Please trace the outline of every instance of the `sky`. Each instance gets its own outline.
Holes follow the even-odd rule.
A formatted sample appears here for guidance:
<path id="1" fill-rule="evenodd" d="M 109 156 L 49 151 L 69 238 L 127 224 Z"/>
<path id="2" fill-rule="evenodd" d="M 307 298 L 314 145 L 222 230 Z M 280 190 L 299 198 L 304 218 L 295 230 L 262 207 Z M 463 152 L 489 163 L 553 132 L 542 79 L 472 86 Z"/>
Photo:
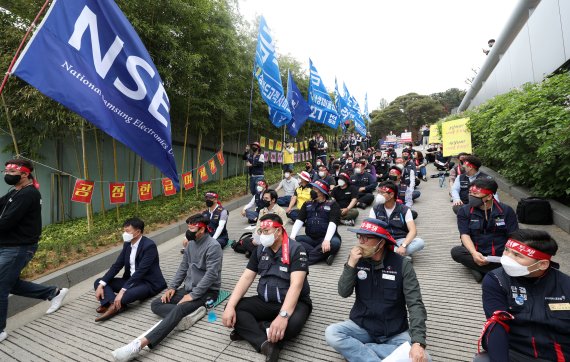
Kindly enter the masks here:
<path id="1" fill-rule="evenodd" d="M 499 37 L 519 0 L 327 0 L 239 0 L 239 10 L 245 19 L 253 23 L 256 16 L 263 14 L 275 40 L 277 52 L 281 54 L 290 54 L 300 62 L 308 72 L 310 56 L 329 92 L 333 91 L 335 75 L 339 81 L 339 89 L 344 81 L 352 95 L 364 106 L 364 94 L 368 93 L 369 111 L 377 109 L 382 97 L 390 102 L 398 96 L 412 92 L 427 94 L 444 91 L 450 88 L 467 89 L 466 79 L 474 75 L 472 68 L 479 69 L 483 64 L 486 57 L 482 50 L 490 39 Z"/>

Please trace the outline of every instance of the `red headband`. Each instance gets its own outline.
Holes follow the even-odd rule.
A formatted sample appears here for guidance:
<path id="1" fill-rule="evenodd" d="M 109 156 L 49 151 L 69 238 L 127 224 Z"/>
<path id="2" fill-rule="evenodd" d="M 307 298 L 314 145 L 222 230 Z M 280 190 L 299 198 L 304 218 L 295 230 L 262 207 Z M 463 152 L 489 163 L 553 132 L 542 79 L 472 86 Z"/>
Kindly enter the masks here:
<path id="1" fill-rule="evenodd" d="M 468 161 L 463 161 L 463 165 L 471 167 L 477 169 L 477 167 Z"/>
<path id="2" fill-rule="evenodd" d="M 200 222 L 196 223 L 189 223 L 188 225 L 200 228 L 207 228 L 207 224 L 206 224 L 203 222 Z"/>
<path id="3" fill-rule="evenodd" d="M 396 193 L 396 191 L 395 190 L 391 188 L 386 186 L 383 186 L 379 188 L 380 191 L 387 192 Z"/>
<path id="4" fill-rule="evenodd" d="M 484 193 L 482 194 L 488 195 L 492 195 L 494 194 L 492 190 L 487 189 L 478 187 L 476 186 L 471 186 L 469 190 L 471 192 Z"/>
<path id="5" fill-rule="evenodd" d="M 391 168 L 389 172 L 395 171 L 393 172 L 395 172 L 399 175 L 403 174 L 402 173 L 399 169 Z"/>
<path id="6" fill-rule="evenodd" d="M 534 259 L 541 260 L 550 260 L 552 256 L 531 247 L 517 240 L 513 239 L 508 239 L 508 240 L 505 246 L 506 247 L 514 251 Z"/>
<path id="7" fill-rule="evenodd" d="M 31 170 L 25 166 L 13 164 L 7 164 L 5 167 L 5 169 L 10 170 L 15 170 L 28 173 L 31 173 Z"/>
<path id="8" fill-rule="evenodd" d="M 280 223 L 269 219 L 268 220 L 264 220 L 260 222 L 260 227 L 268 227 L 281 228 L 284 226 Z"/>
<path id="9" fill-rule="evenodd" d="M 219 197 L 217 193 L 213 192 L 207 192 L 205 195 L 205 197 L 212 197 L 218 199 Z"/>
<path id="10" fill-rule="evenodd" d="M 281 223 L 268 219 L 260 222 L 260 228 L 267 227 L 281 228 L 283 233 L 282 238 L 282 244 L 281 248 L 282 252 L 282 260 L 283 264 L 290 265 L 289 237 L 285 229 Z"/>

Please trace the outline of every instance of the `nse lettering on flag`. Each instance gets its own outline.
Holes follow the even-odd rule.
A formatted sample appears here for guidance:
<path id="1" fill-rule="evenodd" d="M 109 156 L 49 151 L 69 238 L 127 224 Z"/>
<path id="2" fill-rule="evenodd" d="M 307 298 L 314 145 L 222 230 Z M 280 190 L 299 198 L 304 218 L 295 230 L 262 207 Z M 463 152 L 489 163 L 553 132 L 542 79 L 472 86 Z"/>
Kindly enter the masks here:
<path id="1" fill-rule="evenodd" d="M 90 203 L 92 198 L 94 186 L 94 181 L 85 180 L 81 180 L 77 179 L 73 190 L 73 194 L 71 200 L 77 202 L 86 203 Z"/>
<path id="2" fill-rule="evenodd" d="M 109 193 L 110 203 L 113 204 L 121 204 L 126 202 L 126 190 L 125 183 L 111 182 L 109 185 Z"/>
<path id="3" fill-rule="evenodd" d="M 340 121 L 337 111 L 319 74 L 311 59 L 309 59 L 310 65 L 310 75 L 308 103 L 312 112 L 309 116 L 308 119 L 328 126 L 334 129 L 338 128 Z"/>
<path id="4" fill-rule="evenodd" d="M 27 82 L 45 95 L 64 105 L 131 149 L 144 159 L 158 168 L 168 177 L 172 179 L 177 189 L 179 184 L 172 145 L 170 115 L 170 104 L 167 94 L 157 70 L 137 33 L 114 1 L 78 0 L 55 0 L 37 30 L 14 66 L 12 74 Z"/>

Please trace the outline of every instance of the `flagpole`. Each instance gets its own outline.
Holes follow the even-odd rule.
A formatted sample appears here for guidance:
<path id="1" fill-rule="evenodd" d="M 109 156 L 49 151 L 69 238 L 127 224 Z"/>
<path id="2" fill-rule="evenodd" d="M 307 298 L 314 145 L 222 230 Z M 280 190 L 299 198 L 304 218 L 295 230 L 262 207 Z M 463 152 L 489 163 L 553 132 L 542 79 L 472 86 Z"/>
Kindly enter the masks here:
<path id="1" fill-rule="evenodd" d="M 11 61 L 8 69 L 4 76 L 3 80 L 0 86 L 0 95 L 3 91 L 10 75 L 13 67 L 27 39 L 33 28 L 35 28 L 37 20 L 38 20 L 45 10 L 45 9 L 51 0 L 46 0 L 44 4 L 28 28 L 23 38 L 18 47 L 15 55 Z"/>
<path id="2" fill-rule="evenodd" d="M 250 107 L 249 112 L 248 123 L 247 142 L 246 147 L 250 145 L 251 144 L 250 135 L 251 131 L 252 113 L 253 94 L 254 88 L 254 71 L 252 71 L 251 85 L 250 94 Z M 249 187 L 249 172 L 247 172 L 246 175 L 246 194 L 248 193 Z M 255 59 L 254 61 L 254 65 L 253 69 L 255 70 Z"/>

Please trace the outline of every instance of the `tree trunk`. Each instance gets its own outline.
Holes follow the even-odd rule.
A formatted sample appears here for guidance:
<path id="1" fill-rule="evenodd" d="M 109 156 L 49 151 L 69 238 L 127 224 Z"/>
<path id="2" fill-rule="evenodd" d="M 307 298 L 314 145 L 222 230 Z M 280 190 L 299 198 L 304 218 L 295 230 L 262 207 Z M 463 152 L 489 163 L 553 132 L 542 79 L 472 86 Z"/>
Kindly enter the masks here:
<path id="1" fill-rule="evenodd" d="M 199 166 L 200 164 L 201 151 L 202 141 L 202 130 L 199 131 L 197 150 L 197 160 L 196 165 Z M 196 174 L 195 186 L 196 185 L 195 189 L 196 191 L 196 196 L 200 195 L 199 194 L 198 187 L 200 180 L 199 172 L 198 171 Z M 199 167 L 198 170 L 199 171 Z"/>
<path id="2" fill-rule="evenodd" d="M 102 163 L 101 150 L 99 146 L 99 142 L 97 134 L 97 130 L 98 129 L 94 128 L 94 137 L 96 149 L 96 153 L 98 170 L 100 183 L 101 208 L 101 211 L 104 218 L 105 218 L 105 210 L 104 194 L 103 179 L 103 168 Z"/>
<path id="3" fill-rule="evenodd" d="M 181 173 L 183 174 L 185 170 L 186 155 L 187 147 L 188 130 L 189 124 L 189 119 L 190 101 L 190 97 L 188 97 L 187 110 L 186 118 L 185 131 L 183 148 L 183 152 Z M 183 193 L 184 187 L 180 186 L 180 199 L 182 202 L 183 198 Z"/>
<path id="4" fill-rule="evenodd" d="M 83 169 L 84 179 L 89 179 L 88 166 L 86 146 L 85 137 L 85 122 L 82 118 L 81 123 L 81 138 L 83 158 Z M 87 226 L 87 231 L 90 232 L 92 228 L 92 208 L 90 203 L 85 205 L 86 206 Z"/>
<path id="5" fill-rule="evenodd" d="M 116 141 L 113 137 L 112 141 L 113 151 L 114 171 L 114 176 L 115 182 L 118 182 L 118 165 L 117 154 Z M 120 221 L 120 218 L 119 205 L 117 204 L 115 205 L 116 209 L 116 213 L 117 223 L 121 222 Z M 125 190 L 126 192 L 126 188 L 125 186 Z"/>

